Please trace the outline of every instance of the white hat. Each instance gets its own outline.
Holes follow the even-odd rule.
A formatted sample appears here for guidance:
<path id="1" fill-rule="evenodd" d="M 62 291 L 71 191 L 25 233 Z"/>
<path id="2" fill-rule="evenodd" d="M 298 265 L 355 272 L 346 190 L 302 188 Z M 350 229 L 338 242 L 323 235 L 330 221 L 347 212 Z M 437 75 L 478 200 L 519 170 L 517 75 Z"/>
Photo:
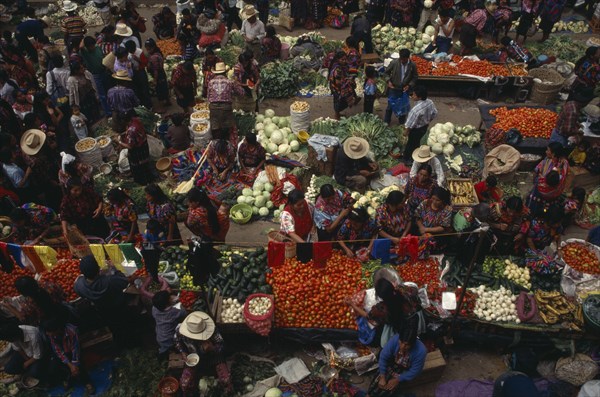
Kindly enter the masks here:
<path id="1" fill-rule="evenodd" d="M 351 159 L 359 159 L 365 157 L 369 151 L 370 146 L 367 140 L 357 137 L 349 137 L 344 141 L 343 146 L 344 153 Z"/>
<path id="2" fill-rule="evenodd" d="M 392 59 L 398 59 L 400 58 L 400 54 L 397 52 L 392 53 L 390 56 Z"/>
<path id="3" fill-rule="evenodd" d="M 69 12 L 74 11 L 78 8 L 78 5 L 70 0 L 64 0 L 62 8 L 65 12 Z"/>
<path id="4" fill-rule="evenodd" d="M 427 162 L 437 155 L 433 154 L 435 153 L 432 153 L 430 147 L 427 145 L 421 145 L 421 146 L 413 151 L 412 156 L 413 160 L 419 163 L 423 163 Z"/>
<path id="5" fill-rule="evenodd" d="M 117 70 L 113 75 L 112 73 L 112 77 L 116 79 L 128 81 L 132 81 L 132 79 L 130 78 L 128 73 L 127 70 L 121 69 L 119 70 Z"/>
<path id="6" fill-rule="evenodd" d="M 191 339 L 204 341 L 209 339 L 213 334 L 215 330 L 215 324 L 208 314 L 200 311 L 195 311 L 188 315 L 182 323 L 179 329 L 179 331 L 182 335 Z"/>
<path id="7" fill-rule="evenodd" d="M 257 12 L 254 6 L 252 5 L 246 5 L 244 7 L 240 13 L 240 17 L 243 19 L 247 19 L 257 14 Z"/>
<path id="8" fill-rule="evenodd" d="M 588 116 L 595 118 L 596 118 L 600 117 L 600 107 L 597 106 L 592 104 L 589 104 L 583 108 L 582 112 Z"/>
<path id="9" fill-rule="evenodd" d="M 28 155 L 34 155 L 38 153 L 42 148 L 46 138 L 46 134 L 42 131 L 37 129 L 32 129 L 25 131 L 21 138 L 20 143 L 21 150 Z"/>
<path id="10" fill-rule="evenodd" d="M 115 29 L 115 33 L 113 34 L 124 37 L 128 37 L 132 36 L 133 32 L 131 28 L 124 23 L 117 23 Z"/>
<path id="11" fill-rule="evenodd" d="M 223 62 L 219 62 L 215 64 L 215 66 L 212 71 L 213 73 L 218 74 L 225 73 L 226 71 L 226 64 Z"/>

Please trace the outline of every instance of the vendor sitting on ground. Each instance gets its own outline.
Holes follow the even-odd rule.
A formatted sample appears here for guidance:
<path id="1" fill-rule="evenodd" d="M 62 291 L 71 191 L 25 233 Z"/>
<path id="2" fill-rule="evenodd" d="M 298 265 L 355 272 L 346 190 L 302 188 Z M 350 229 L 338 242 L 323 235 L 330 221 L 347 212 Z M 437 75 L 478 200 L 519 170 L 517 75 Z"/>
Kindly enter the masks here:
<path id="1" fill-rule="evenodd" d="M 199 396 L 198 383 L 200 372 L 217 377 L 220 384 L 230 391 L 232 387 L 230 375 L 224 356 L 224 341 L 220 333 L 216 328 L 214 320 L 207 314 L 198 310 L 189 314 L 181 324 L 177 326 L 175 334 L 175 344 L 177 349 L 181 353 L 183 360 L 187 362 L 191 354 L 197 354 L 199 358 L 195 365 L 185 367 L 180 379 L 181 390 L 184 397 Z"/>
<path id="2" fill-rule="evenodd" d="M 449 53 L 452 48 L 452 39 L 455 27 L 454 20 L 451 16 L 452 11 L 449 9 L 445 9 L 439 8 L 439 15 L 435 22 L 434 26 L 435 32 L 431 40 L 431 42 L 425 50 L 424 53 L 431 53 L 434 51 L 437 53 Z"/>
<path id="3" fill-rule="evenodd" d="M 515 253 L 515 247 L 521 245 L 524 236 L 519 232 L 524 219 L 529 213 L 528 208 L 523 205 L 523 201 L 520 197 L 514 196 L 503 201 L 491 204 L 490 211 L 490 226 L 495 235 L 499 239 L 497 247 L 501 254 L 511 254 Z"/>
<path id="4" fill-rule="evenodd" d="M 347 256 L 352 258 L 357 257 L 362 260 L 368 260 L 373 247 L 374 241 L 377 236 L 378 231 L 376 222 L 370 218 L 366 209 L 362 207 L 357 208 L 353 208 L 337 233 L 337 241 L 344 252 Z"/>
<path id="5" fill-rule="evenodd" d="M 315 205 L 314 221 L 316 225 L 319 239 L 319 241 L 331 241 L 336 234 L 338 229 L 350 212 L 354 201 L 348 194 L 335 189 L 331 184 L 326 184 L 320 187 L 320 192 L 316 200 Z"/>
<path id="6" fill-rule="evenodd" d="M 542 208 L 538 208 L 531 218 L 523 223 L 520 231 L 525 237 L 526 248 L 534 250 L 542 250 L 549 246 L 552 242 L 556 242 L 557 248 L 560 244 L 560 237 L 563 230 L 561 221 L 564 216 L 564 212 L 562 208 L 558 207 L 550 207 L 546 212 Z"/>
<path id="7" fill-rule="evenodd" d="M 419 205 L 423 202 L 431 197 L 433 190 L 437 185 L 435 181 L 432 177 L 432 168 L 429 164 L 425 163 L 419 166 L 416 175 L 408 180 L 405 190 L 405 194 L 407 202 L 409 214 L 412 216 Z"/>
<path id="8" fill-rule="evenodd" d="M 236 150 L 231 143 L 223 139 L 212 140 L 212 143 L 207 150 L 208 151 L 206 159 L 213 173 L 213 177 L 221 181 L 227 181 L 236 163 Z"/>
<path id="9" fill-rule="evenodd" d="M 281 40 L 277 37 L 275 29 L 273 25 L 266 26 L 266 36 L 261 40 L 262 52 L 262 64 L 266 63 L 276 61 L 280 59 L 281 55 Z"/>
<path id="10" fill-rule="evenodd" d="M 182 125 L 185 118 L 185 115 L 181 113 L 176 113 L 171 116 L 171 120 L 173 125 L 169 127 L 166 135 L 167 141 L 171 144 L 171 148 L 169 148 L 169 152 L 173 154 L 182 151 L 186 150 L 191 147 L 192 141 L 192 135 L 190 132 L 190 128 L 186 125 Z"/>
<path id="11" fill-rule="evenodd" d="M 107 240 L 116 243 L 124 242 L 129 243 L 135 242 L 136 236 L 139 236 L 139 230 L 137 222 L 138 218 L 133 200 L 121 188 L 113 188 L 108 192 L 106 196 L 108 203 L 104 209 L 105 216 L 111 227 L 111 233 Z"/>
<path id="12" fill-rule="evenodd" d="M 26 325 L 18 325 L 14 322 L 5 321 L 0 327 L 0 341 L 10 342 L 3 358 L 8 355 L 8 360 L 3 367 L 3 372 L 10 375 L 24 375 L 38 381 L 45 374 L 46 360 L 44 356 L 44 345 L 39 328 Z"/>
<path id="13" fill-rule="evenodd" d="M 257 175 L 263 168 L 266 158 L 266 151 L 259 143 L 258 145 L 256 134 L 249 132 L 246 136 L 244 141 L 240 145 L 238 151 L 238 157 L 240 169 L 240 176 L 246 176 L 248 180 L 249 184 L 253 184 Z"/>
<path id="14" fill-rule="evenodd" d="M 438 235 L 450 232 L 452 227 L 452 210 L 450 197 L 450 193 L 445 189 L 437 186 L 432 192 L 431 198 L 422 202 L 417 208 L 414 215 L 419 234 L 422 236 Z M 448 239 L 443 237 L 435 238 L 437 250 L 444 247 Z"/>
<path id="15" fill-rule="evenodd" d="M 479 182 L 474 185 L 475 190 L 480 203 L 488 202 L 492 203 L 500 201 L 502 192 L 500 188 L 497 187 L 497 179 L 494 175 L 490 175 L 484 180 Z"/>
<path id="16" fill-rule="evenodd" d="M 411 167 L 410 174 L 410 178 L 414 178 L 417 174 L 422 164 L 429 164 L 432 171 L 432 175 L 435 179 L 438 186 L 444 186 L 445 182 L 445 177 L 441 162 L 431 150 L 428 145 L 422 145 L 418 148 L 412 152 L 413 163 Z"/>
<path id="17" fill-rule="evenodd" d="M 411 226 L 411 218 L 407 207 L 404 203 L 404 194 L 399 191 L 393 191 L 388 194 L 384 204 L 377 209 L 376 221 L 380 236 L 391 240 L 393 244 L 398 244 L 401 238 L 406 236 L 410 232 Z"/>
<path id="18" fill-rule="evenodd" d="M 367 157 L 370 148 L 369 144 L 365 139 L 356 137 L 348 137 L 343 144 L 343 150 L 338 150 L 336 157 L 334 176 L 335 180 L 340 184 L 358 192 L 364 193 L 370 181 L 379 175 L 379 166 Z"/>
<path id="19" fill-rule="evenodd" d="M 36 245 L 46 237 L 50 231 L 51 225 L 57 221 L 56 213 L 50 208 L 32 203 L 27 203 L 22 206 L 13 210 L 10 215 L 11 220 L 13 224 L 15 242 L 19 243 L 23 243 L 27 242 L 27 245 Z"/>
<path id="20" fill-rule="evenodd" d="M 298 243 L 309 242 L 314 242 L 318 240 L 315 224 L 313 220 L 314 214 L 314 207 L 306 200 L 303 192 L 298 189 L 293 189 L 288 195 L 288 201 L 284 209 L 281 213 L 280 232 L 286 235 L 294 241 Z"/>

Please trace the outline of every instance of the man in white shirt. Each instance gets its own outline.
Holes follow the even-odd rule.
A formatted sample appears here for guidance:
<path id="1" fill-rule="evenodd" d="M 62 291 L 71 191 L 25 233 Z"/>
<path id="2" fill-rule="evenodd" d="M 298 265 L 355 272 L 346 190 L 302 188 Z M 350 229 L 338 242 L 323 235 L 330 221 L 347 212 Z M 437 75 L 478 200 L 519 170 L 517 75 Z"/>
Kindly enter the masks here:
<path id="1" fill-rule="evenodd" d="M 99 15 L 104 25 L 108 25 L 112 24 L 112 15 L 110 10 L 111 4 L 110 0 L 93 0 L 94 4 Z"/>
<path id="2" fill-rule="evenodd" d="M 63 57 L 58 55 L 52 58 L 52 61 L 54 68 L 46 73 L 46 90 L 54 102 L 61 98 L 68 98 L 68 93 L 67 82 L 70 75 L 70 71 L 69 67 L 65 66 Z"/>
<path id="3" fill-rule="evenodd" d="M 408 136 L 408 140 L 404 150 L 403 157 L 406 164 L 411 163 L 410 158 L 414 150 L 419 147 L 421 139 L 425 134 L 431 121 L 436 117 L 438 112 L 433 102 L 427 98 L 427 89 L 421 85 L 414 88 L 413 97 L 416 101 L 415 105 L 408 114 L 405 124 L 405 130 L 404 134 Z"/>
<path id="4" fill-rule="evenodd" d="M 254 59 L 260 60 L 262 55 L 261 46 L 261 41 L 266 35 L 265 27 L 262 21 L 257 18 L 257 12 L 253 5 L 246 5 L 240 14 L 243 20 L 241 30 L 241 32 L 245 40 L 247 47 L 251 49 L 254 55 Z"/>
<path id="5" fill-rule="evenodd" d="M 36 327 L 24 325 L 17 325 L 14 323 L 7 322 L 0 327 L 0 340 L 10 342 L 9 347 L 11 348 L 4 352 L 4 356 L 11 355 L 4 367 L 4 372 L 13 375 L 17 375 L 26 373 L 31 377 L 38 379 L 43 375 L 43 348 L 40 330 Z"/>
<path id="6" fill-rule="evenodd" d="M 436 178 L 438 186 L 444 186 L 445 180 L 444 172 L 442 166 L 441 162 L 437 158 L 434 153 L 432 153 L 429 146 L 425 145 L 421 145 L 421 146 L 413 151 L 412 156 L 414 161 L 410 171 L 410 179 L 416 176 L 418 172 L 421 165 L 426 163 L 430 165 Z"/>

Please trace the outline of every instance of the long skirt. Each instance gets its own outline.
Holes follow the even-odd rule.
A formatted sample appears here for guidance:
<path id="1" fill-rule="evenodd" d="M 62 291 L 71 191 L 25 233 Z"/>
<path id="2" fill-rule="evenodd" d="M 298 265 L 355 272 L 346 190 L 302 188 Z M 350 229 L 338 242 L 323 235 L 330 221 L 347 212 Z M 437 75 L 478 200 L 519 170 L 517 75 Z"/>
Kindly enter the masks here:
<path id="1" fill-rule="evenodd" d="M 153 180 L 153 176 L 151 171 L 149 168 L 149 162 L 150 156 L 148 142 L 146 141 L 142 146 L 129 149 L 128 152 L 128 159 L 133 178 L 136 183 L 143 185 L 145 185 Z"/>
<path id="2" fill-rule="evenodd" d="M 233 115 L 233 107 L 231 103 L 209 103 L 210 117 L 210 124 L 211 130 L 215 130 L 228 129 L 234 126 L 235 122 Z"/>
<path id="3" fill-rule="evenodd" d="M 158 79 L 156 83 L 156 95 L 159 101 L 167 101 L 169 98 L 169 87 L 166 74 L 163 69 L 163 71 L 159 71 Z"/>

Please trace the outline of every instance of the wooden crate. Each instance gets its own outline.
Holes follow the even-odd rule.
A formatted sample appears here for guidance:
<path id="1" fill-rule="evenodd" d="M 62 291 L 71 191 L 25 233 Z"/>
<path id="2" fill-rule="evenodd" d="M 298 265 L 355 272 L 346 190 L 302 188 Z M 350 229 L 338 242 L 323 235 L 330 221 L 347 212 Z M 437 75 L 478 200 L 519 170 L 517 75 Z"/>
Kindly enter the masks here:
<path id="1" fill-rule="evenodd" d="M 223 333 L 252 333 L 252 332 L 245 322 L 239 323 L 224 323 L 222 320 L 222 315 L 223 297 L 219 294 L 221 293 L 217 291 L 214 302 L 210 306 L 211 314 L 219 330 Z"/>
<path id="2" fill-rule="evenodd" d="M 468 178 L 449 178 L 447 179 L 448 189 L 451 194 L 451 204 L 455 207 L 468 207 L 477 205 L 479 202 L 472 180 Z M 473 191 L 472 189 L 473 196 L 475 201 L 471 203 L 465 204 L 456 204 L 454 201 L 454 196 L 450 190 L 449 188 L 450 182 L 456 182 L 467 183 L 467 182 L 471 184 Z"/>
<path id="3" fill-rule="evenodd" d="M 330 147 L 326 148 L 327 161 L 321 161 L 317 159 L 317 154 L 315 150 L 310 145 L 308 148 L 308 153 L 307 164 L 315 174 L 320 175 L 332 176 L 334 172 L 336 154 L 338 149 L 337 147 Z"/>
<path id="4" fill-rule="evenodd" d="M 416 378 L 411 381 L 407 382 L 405 387 L 409 388 L 428 383 L 436 382 L 441 378 L 443 371 L 446 366 L 446 363 L 440 350 L 437 349 L 427 354 L 423 370 Z"/>

